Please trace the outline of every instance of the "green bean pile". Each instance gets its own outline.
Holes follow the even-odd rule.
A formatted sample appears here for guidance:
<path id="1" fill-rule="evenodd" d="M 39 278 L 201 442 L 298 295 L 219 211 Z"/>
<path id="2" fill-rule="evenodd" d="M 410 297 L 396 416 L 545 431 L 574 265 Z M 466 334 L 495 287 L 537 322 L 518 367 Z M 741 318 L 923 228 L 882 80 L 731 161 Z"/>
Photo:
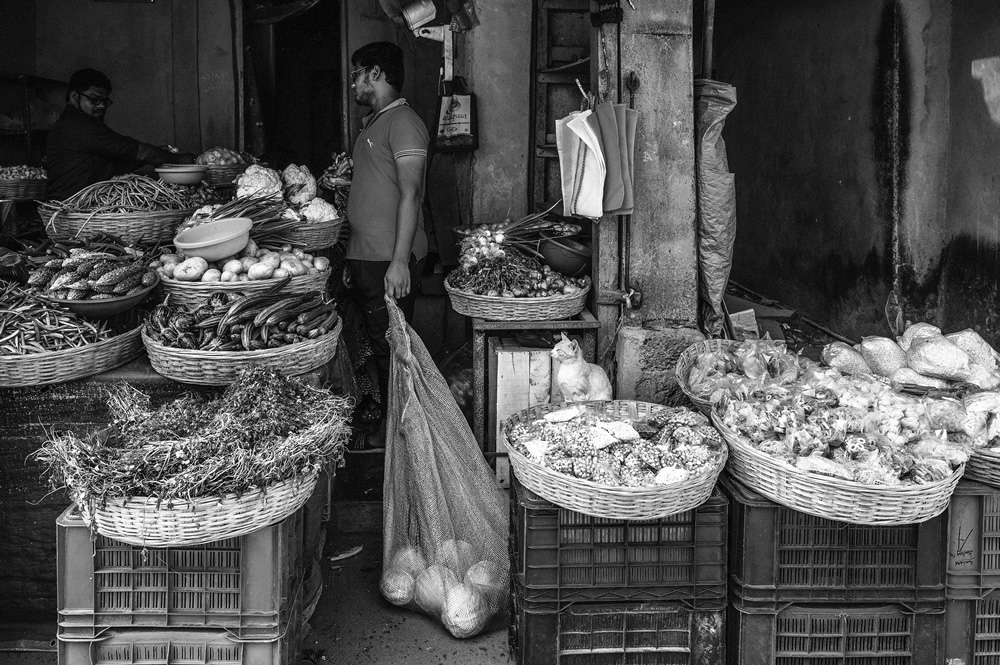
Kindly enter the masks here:
<path id="1" fill-rule="evenodd" d="M 28 354 L 55 351 L 79 347 L 105 340 L 112 336 L 105 322 L 95 324 L 82 319 L 64 309 L 30 294 L 16 284 L 9 283 L 0 289 L 0 356 L 24 355 Z"/>
<path id="2" fill-rule="evenodd" d="M 192 201 L 190 195 L 171 187 L 166 183 L 141 175 L 129 174 L 91 184 L 65 200 L 40 203 L 38 207 L 50 213 L 60 212 L 83 213 L 128 213 L 186 209 L 192 207 Z"/>

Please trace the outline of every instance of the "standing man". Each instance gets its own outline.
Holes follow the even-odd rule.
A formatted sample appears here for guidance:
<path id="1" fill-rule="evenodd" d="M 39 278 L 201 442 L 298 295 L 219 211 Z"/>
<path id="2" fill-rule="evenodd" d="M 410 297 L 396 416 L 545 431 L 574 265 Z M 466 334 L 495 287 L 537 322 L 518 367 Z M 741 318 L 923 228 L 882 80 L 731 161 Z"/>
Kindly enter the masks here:
<path id="1" fill-rule="evenodd" d="M 428 250 L 422 215 L 422 201 L 429 135 L 424 123 L 400 95 L 404 78 L 403 51 L 390 42 L 374 42 L 359 48 L 351 57 L 355 102 L 371 108 L 372 113 L 364 118 L 352 155 L 354 170 L 347 208 L 350 237 L 346 256 L 345 279 L 355 286 L 362 298 L 365 324 L 379 374 L 378 380 L 381 405 L 386 405 L 390 358 L 389 346 L 385 337 L 390 322 L 384 300 L 385 295 L 395 298 L 408 321 L 412 320 L 417 286 Z"/>
<path id="2" fill-rule="evenodd" d="M 177 154 L 117 133 L 104 125 L 104 116 L 111 103 L 111 84 L 107 76 L 96 70 L 87 68 L 77 71 L 70 78 L 66 105 L 60 117 L 52 126 L 47 141 L 46 169 L 48 177 L 46 198 L 50 200 L 62 200 L 76 193 L 88 185 L 130 172 L 144 165 L 158 166 L 167 163 L 193 163 L 195 156 L 191 154 Z"/>

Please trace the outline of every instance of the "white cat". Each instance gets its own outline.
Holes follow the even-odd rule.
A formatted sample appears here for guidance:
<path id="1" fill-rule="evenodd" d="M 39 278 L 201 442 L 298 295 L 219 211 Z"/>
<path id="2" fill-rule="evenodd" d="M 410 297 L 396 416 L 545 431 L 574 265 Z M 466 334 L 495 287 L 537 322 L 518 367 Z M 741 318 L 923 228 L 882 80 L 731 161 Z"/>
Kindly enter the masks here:
<path id="1" fill-rule="evenodd" d="M 561 339 L 551 350 L 551 357 L 560 362 L 556 377 L 556 385 L 561 391 L 563 400 L 573 402 L 595 400 L 612 400 L 612 387 L 607 374 L 601 366 L 586 361 L 583 356 L 583 352 L 576 340 L 571 340 L 562 332 Z"/>

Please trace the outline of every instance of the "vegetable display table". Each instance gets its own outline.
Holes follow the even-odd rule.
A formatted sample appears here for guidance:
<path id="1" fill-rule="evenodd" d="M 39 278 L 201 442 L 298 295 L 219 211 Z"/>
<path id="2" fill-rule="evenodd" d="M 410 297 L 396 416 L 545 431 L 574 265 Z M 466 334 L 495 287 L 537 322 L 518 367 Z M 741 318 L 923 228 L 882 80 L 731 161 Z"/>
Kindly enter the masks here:
<path id="1" fill-rule="evenodd" d="M 486 337 L 508 333 L 546 331 L 558 333 L 577 334 L 582 335 L 582 348 L 586 359 L 590 362 L 595 362 L 597 336 L 599 328 L 599 322 L 589 310 L 585 309 L 569 319 L 540 321 L 495 321 L 472 317 L 473 343 L 474 433 L 481 448 L 485 449 L 487 440 L 485 408 L 486 398 Z"/>

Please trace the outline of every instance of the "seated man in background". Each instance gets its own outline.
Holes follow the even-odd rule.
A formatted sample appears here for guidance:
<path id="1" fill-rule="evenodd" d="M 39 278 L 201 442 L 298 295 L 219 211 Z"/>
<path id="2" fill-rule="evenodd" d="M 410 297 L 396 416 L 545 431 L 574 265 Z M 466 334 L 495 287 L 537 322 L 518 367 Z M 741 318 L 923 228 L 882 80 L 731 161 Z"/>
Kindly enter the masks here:
<path id="1" fill-rule="evenodd" d="M 53 125 L 48 135 L 46 165 L 48 177 L 46 196 L 47 200 L 64 200 L 91 184 L 130 172 L 144 165 L 158 166 L 167 163 L 193 163 L 195 156 L 189 153 L 177 154 L 117 133 L 104 124 L 105 111 L 113 103 L 110 98 L 111 86 L 109 79 L 101 72 L 89 68 L 76 71 L 70 79 L 66 105 L 60 117 Z"/>

